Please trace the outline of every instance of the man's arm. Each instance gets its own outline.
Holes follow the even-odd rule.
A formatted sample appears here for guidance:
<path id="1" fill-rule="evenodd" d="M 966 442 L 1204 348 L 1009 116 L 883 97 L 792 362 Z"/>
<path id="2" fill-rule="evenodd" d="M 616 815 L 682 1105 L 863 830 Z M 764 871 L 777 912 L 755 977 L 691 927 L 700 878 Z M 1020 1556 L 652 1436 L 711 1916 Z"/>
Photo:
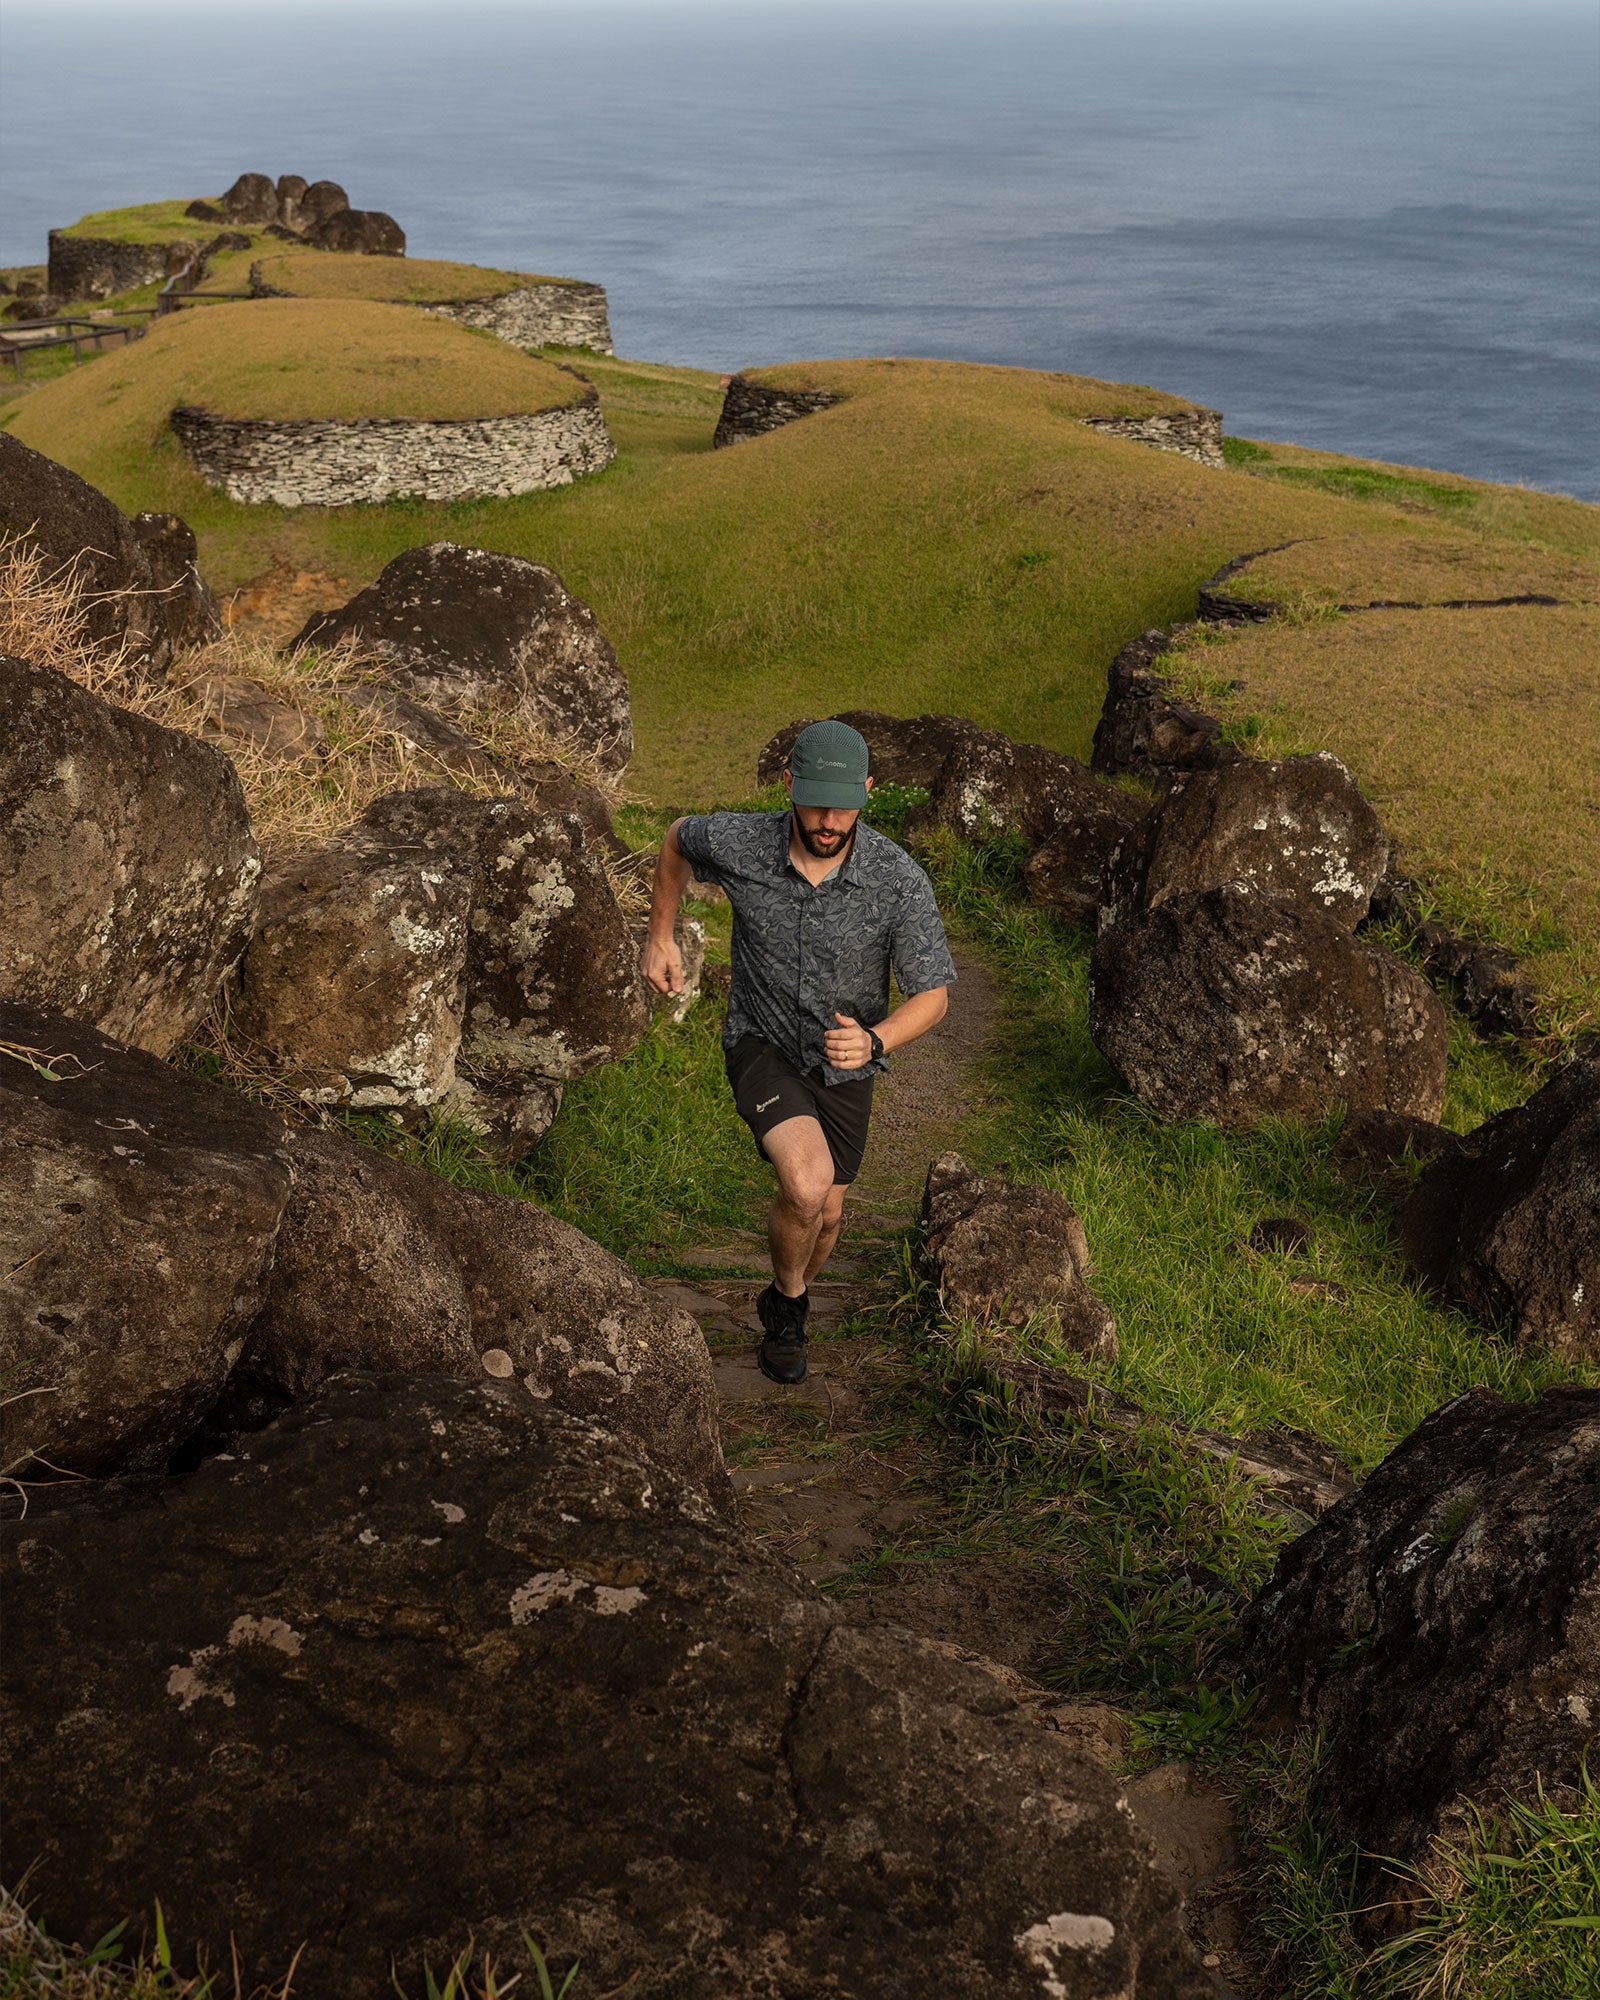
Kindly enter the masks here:
<path id="1" fill-rule="evenodd" d="M 883 1021 L 873 1024 L 886 1053 L 910 1043 L 937 1024 L 947 1012 L 948 988 L 939 985 L 903 1000 Z M 828 1065 L 841 1069 L 861 1068 L 872 1059 L 872 1044 L 866 1027 L 845 1015 L 836 1013 L 837 1026 L 824 1035 Z"/>
<path id="2" fill-rule="evenodd" d="M 656 991 L 669 994 L 682 992 L 684 984 L 682 958 L 674 933 L 682 897 L 691 876 L 691 867 L 678 845 L 677 834 L 682 818 L 673 822 L 664 835 L 655 870 L 647 938 L 641 961 L 641 971 L 646 984 Z"/>

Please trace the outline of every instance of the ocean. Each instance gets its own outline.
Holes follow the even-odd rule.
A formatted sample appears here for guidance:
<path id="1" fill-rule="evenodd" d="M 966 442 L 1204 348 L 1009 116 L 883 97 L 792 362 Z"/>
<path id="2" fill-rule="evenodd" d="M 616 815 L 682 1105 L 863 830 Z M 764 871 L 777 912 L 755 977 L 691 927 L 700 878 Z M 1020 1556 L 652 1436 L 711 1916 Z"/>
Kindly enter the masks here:
<path id="1" fill-rule="evenodd" d="M 337 178 L 357 205 L 389 210 L 407 230 L 411 253 L 579 276 L 607 286 L 619 353 L 726 369 L 793 358 L 888 353 L 1004 362 L 1151 383 L 1223 409 L 1228 430 L 1600 498 L 1600 22 L 1592 6 L 1283 0 L 1270 7 L 1214 5 L 793 5 L 384 6 L 66 6 L 8 3 L 0 13 L 0 263 L 43 261 L 47 228 L 101 207 L 223 189 L 241 170 Z"/>

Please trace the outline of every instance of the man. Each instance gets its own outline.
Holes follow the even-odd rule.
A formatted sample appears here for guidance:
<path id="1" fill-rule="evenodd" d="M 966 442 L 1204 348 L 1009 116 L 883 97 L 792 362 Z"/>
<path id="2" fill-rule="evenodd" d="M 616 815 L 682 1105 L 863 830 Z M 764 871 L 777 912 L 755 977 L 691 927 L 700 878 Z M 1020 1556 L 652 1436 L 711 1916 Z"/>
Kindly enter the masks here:
<path id="1" fill-rule="evenodd" d="M 725 889 L 734 912 L 732 980 L 723 1043 L 734 1103 L 779 1182 L 768 1216 L 773 1281 L 756 1301 L 763 1334 L 758 1365 L 770 1379 L 791 1385 L 805 1378 L 808 1286 L 838 1241 L 846 1189 L 858 1172 L 867 1136 L 874 1077 L 887 1068 L 887 1053 L 916 1039 L 943 1018 L 955 972 L 929 878 L 897 844 L 857 822 L 872 783 L 866 740 L 844 723 L 824 720 L 800 733 L 783 776 L 791 809 L 775 814 L 718 813 L 680 818 L 667 830 L 658 859 L 643 970 L 647 984 L 664 994 L 681 991 L 684 976 L 672 929 L 690 873 Z M 890 965 L 904 997 L 889 1011 Z"/>

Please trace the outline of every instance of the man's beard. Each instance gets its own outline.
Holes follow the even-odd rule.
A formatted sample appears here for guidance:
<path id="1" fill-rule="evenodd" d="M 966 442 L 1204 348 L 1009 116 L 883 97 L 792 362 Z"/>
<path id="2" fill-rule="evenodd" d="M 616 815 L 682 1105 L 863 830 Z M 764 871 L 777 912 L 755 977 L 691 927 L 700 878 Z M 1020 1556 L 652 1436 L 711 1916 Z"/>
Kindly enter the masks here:
<path id="1" fill-rule="evenodd" d="M 847 853 L 854 839 L 855 826 L 842 836 L 833 831 L 813 833 L 806 828 L 796 812 L 793 816 L 793 822 L 804 847 L 814 858 L 833 859 L 840 858 Z M 819 844 L 819 842 L 834 843 L 838 844 Z"/>

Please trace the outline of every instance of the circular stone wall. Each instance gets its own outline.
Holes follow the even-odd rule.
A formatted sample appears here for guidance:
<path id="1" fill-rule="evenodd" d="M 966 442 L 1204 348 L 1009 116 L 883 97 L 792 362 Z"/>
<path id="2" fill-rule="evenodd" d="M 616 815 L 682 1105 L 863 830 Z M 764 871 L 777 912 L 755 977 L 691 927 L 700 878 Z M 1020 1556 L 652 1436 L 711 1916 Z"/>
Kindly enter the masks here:
<path id="1" fill-rule="evenodd" d="M 478 419 L 231 419 L 197 407 L 179 407 L 171 412 L 172 429 L 203 478 L 238 502 L 289 505 L 339 505 L 411 497 L 435 500 L 509 496 L 557 487 L 603 469 L 616 454 L 593 389 L 580 402 L 535 412 Z"/>

